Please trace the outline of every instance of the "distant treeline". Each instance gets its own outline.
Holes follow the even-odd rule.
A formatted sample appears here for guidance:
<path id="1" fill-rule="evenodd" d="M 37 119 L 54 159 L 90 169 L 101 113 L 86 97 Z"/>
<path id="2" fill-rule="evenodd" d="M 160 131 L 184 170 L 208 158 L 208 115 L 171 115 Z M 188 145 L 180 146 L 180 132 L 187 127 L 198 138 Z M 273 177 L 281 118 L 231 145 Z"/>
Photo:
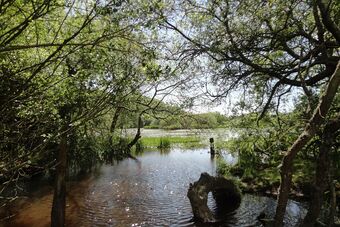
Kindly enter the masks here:
<path id="1" fill-rule="evenodd" d="M 251 113 L 236 115 L 225 115 L 219 112 L 212 112 L 195 114 L 187 111 L 176 105 L 171 105 L 161 102 L 160 107 L 161 111 L 143 114 L 143 128 L 152 129 L 167 129 L 171 130 L 180 129 L 197 129 L 230 128 L 246 128 L 251 125 L 255 125 L 258 127 L 268 127 L 274 122 L 278 120 L 275 115 L 267 114 L 258 122 L 259 114 L 255 112 Z M 138 119 L 139 113 L 136 112 L 127 111 L 121 114 L 117 122 L 117 128 L 138 128 Z M 294 112 L 289 113 L 280 113 L 280 121 L 294 116 Z M 111 117 L 107 117 L 109 122 Z"/>
<path id="2" fill-rule="evenodd" d="M 254 113 L 239 115 L 226 116 L 218 112 L 211 112 L 205 113 L 195 114 L 180 110 L 173 114 L 165 114 L 160 116 L 150 115 L 144 115 L 143 120 L 143 128 L 152 129 L 167 129 L 171 130 L 180 129 L 197 129 L 230 128 L 243 128 L 249 126 L 249 124 L 256 124 L 258 114 Z M 119 126 L 127 128 L 136 128 L 138 115 L 133 113 L 131 114 L 127 114 L 119 120 Z M 265 116 L 260 123 L 262 127 L 268 126 L 268 123 L 274 120 L 274 117 L 269 116 Z M 286 118 L 288 114 L 282 114 L 282 117 Z"/>
<path id="3" fill-rule="evenodd" d="M 217 112 L 213 112 L 197 114 L 187 113 L 184 112 L 177 115 L 171 115 L 163 119 L 156 118 L 152 116 L 146 116 L 144 120 L 144 128 L 157 129 L 192 129 L 213 128 L 219 128 L 226 127 L 228 123 L 229 119 L 228 117 Z"/>

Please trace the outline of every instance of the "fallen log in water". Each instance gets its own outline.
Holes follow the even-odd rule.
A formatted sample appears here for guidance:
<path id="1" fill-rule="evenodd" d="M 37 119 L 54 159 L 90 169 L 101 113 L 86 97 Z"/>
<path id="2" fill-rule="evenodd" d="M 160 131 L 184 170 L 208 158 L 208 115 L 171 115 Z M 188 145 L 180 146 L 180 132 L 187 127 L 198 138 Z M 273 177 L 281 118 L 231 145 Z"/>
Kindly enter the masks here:
<path id="1" fill-rule="evenodd" d="M 218 220 L 213 213 L 209 208 L 207 204 L 208 195 L 211 191 L 216 202 L 217 208 L 220 208 L 223 212 L 227 213 L 233 211 L 239 207 L 241 200 L 241 193 L 238 187 L 234 182 L 223 177 L 215 177 L 211 176 L 207 173 L 202 173 L 199 180 L 190 185 L 187 195 L 190 201 L 192 207 L 193 213 L 195 218 L 205 223 L 208 222 L 217 222 Z"/>

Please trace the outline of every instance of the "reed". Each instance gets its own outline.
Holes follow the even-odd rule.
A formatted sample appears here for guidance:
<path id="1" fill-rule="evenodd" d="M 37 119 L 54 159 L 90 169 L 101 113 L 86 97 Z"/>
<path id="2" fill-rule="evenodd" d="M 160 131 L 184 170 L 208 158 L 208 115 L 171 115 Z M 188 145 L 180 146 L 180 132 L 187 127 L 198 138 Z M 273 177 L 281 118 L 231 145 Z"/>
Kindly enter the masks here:
<path id="1" fill-rule="evenodd" d="M 177 137 L 165 136 L 163 137 L 149 137 L 141 138 L 141 141 L 144 147 L 149 147 L 166 148 L 170 148 L 172 144 L 173 145 L 177 145 L 185 147 L 188 147 L 201 145 L 201 139 L 198 137 Z"/>

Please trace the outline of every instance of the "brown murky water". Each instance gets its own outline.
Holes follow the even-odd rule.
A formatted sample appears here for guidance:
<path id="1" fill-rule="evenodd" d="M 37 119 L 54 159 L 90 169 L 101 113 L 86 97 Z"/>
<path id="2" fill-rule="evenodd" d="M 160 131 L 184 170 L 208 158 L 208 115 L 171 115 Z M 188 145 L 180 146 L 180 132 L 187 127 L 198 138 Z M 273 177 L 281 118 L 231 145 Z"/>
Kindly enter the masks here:
<path id="1" fill-rule="evenodd" d="M 192 213 L 190 203 L 186 195 L 189 183 L 197 180 L 202 172 L 215 173 L 216 167 L 216 159 L 211 159 L 206 149 L 187 150 L 173 149 L 169 152 L 164 154 L 157 151 L 144 153 L 138 156 L 138 161 L 128 159 L 113 165 L 103 165 L 98 171 L 79 181 L 74 183 L 69 187 L 67 201 L 67 226 L 177 226 L 210 226 L 196 223 L 192 220 Z M 263 211 L 271 215 L 275 210 L 275 201 L 269 198 L 250 195 L 244 195 L 240 208 L 233 214 L 226 214 L 223 221 L 216 226 L 262 226 L 255 218 Z M 15 217 L 6 222 L 3 222 L 3 226 L 32 226 L 36 227 L 43 226 L 49 226 L 50 212 L 52 200 L 52 191 L 48 190 L 44 195 L 35 195 L 34 198 L 29 199 Z M 290 201 L 286 219 L 287 226 L 293 226 L 304 215 L 305 211 L 299 203 Z M 214 200 L 209 200 L 209 206 L 214 209 Z M 232 162 L 233 158 L 229 155 L 226 159 Z"/>

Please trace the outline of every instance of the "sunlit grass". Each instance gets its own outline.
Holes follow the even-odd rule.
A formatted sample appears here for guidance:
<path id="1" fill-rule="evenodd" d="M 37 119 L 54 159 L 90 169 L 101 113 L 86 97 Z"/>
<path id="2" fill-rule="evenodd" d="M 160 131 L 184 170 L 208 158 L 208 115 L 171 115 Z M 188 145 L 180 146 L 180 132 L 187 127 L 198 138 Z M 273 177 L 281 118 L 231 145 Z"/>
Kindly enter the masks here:
<path id="1" fill-rule="evenodd" d="M 158 146 L 157 147 L 157 148 L 162 149 L 167 149 L 171 147 L 171 143 L 169 139 L 168 141 L 168 138 L 161 138 Z"/>
<path id="2" fill-rule="evenodd" d="M 163 137 L 149 137 L 141 138 L 140 140 L 144 147 L 151 147 L 164 148 L 168 148 L 172 146 L 178 146 L 188 148 L 205 146 L 201 143 L 201 139 L 198 137 L 176 137 L 167 136 Z"/>

